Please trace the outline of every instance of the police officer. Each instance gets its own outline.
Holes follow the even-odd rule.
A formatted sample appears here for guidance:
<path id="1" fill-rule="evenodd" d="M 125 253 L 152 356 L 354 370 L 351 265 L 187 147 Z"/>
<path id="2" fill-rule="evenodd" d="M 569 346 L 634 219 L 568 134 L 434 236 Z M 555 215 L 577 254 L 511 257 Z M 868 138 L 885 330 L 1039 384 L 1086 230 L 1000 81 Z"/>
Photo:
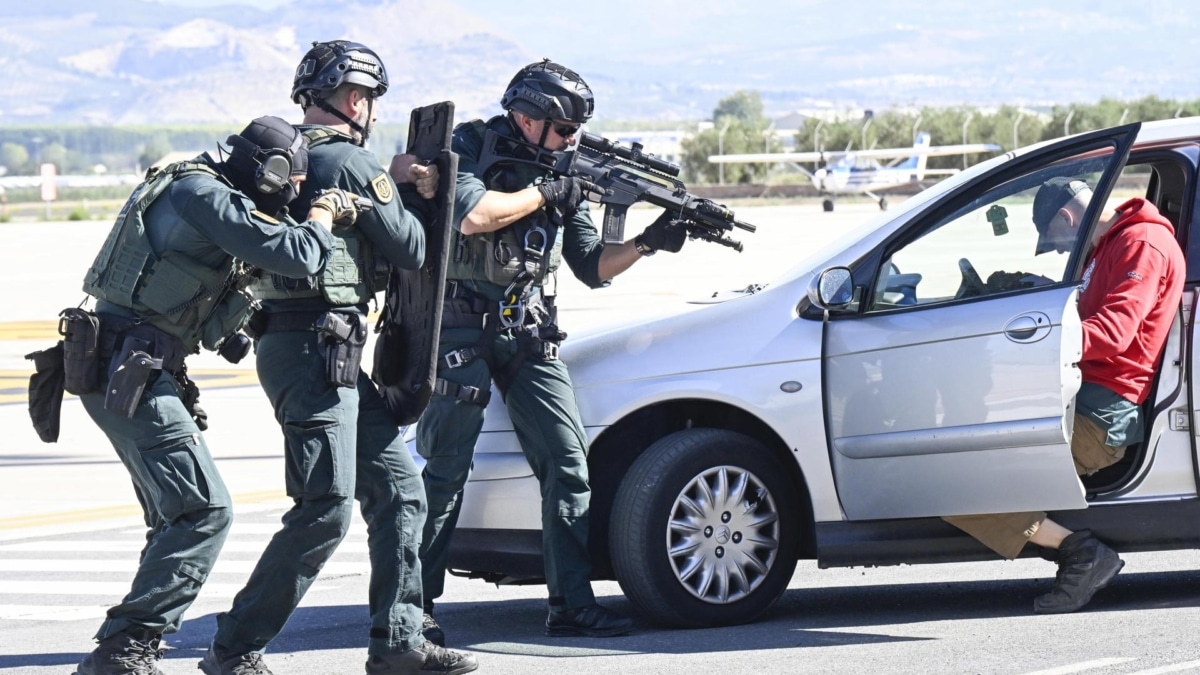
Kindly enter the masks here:
<path id="1" fill-rule="evenodd" d="M 401 200 L 418 200 L 417 189 L 432 197 L 436 184 L 436 171 L 411 163 L 399 189 L 365 145 L 374 124 L 378 98 L 388 90 L 387 74 L 378 54 L 361 44 L 340 40 L 314 43 L 297 68 L 291 96 L 305 110 L 301 128 L 310 145 L 309 179 L 302 188 L 299 204 L 326 190 L 341 188 L 369 200 L 369 207 L 336 221 L 334 257 L 320 276 L 278 274 L 265 277 L 252 289 L 263 301 L 262 321 L 256 321 L 258 374 L 285 436 L 286 488 L 294 503 L 230 610 L 217 617 L 218 630 L 200 669 L 211 675 L 269 673 L 260 656 L 266 645 L 280 631 L 320 569 L 347 532 L 356 497 L 369 530 L 371 624 L 366 672 L 373 675 L 421 673 L 459 674 L 477 669 L 475 657 L 426 642 L 423 635 L 418 544 L 426 507 L 423 487 L 415 464 L 375 386 L 359 366 L 366 335 L 366 304 L 380 287 L 374 277 L 376 253 L 392 265 L 411 270 L 421 266 L 424 252 L 424 228 Z"/>
<path id="2" fill-rule="evenodd" d="M 216 560 L 231 523 L 231 500 L 200 432 L 206 425 L 183 361 L 201 346 L 238 358 L 247 345 L 233 336 L 249 316 L 249 300 L 244 292 L 251 266 L 297 277 L 320 272 L 334 247 L 329 211 L 314 209 L 311 220 L 298 224 L 284 216 L 274 217 L 294 196 L 306 173 L 307 147 L 301 134 L 282 119 L 264 116 L 228 140 L 233 151 L 223 163 L 206 154 L 152 174 L 130 197 L 84 281 L 84 291 L 97 299 L 95 313 L 65 309 L 67 390 L 78 393 L 87 413 L 106 434 L 130 474 L 150 532 L 130 591 L 121 603 L 110 609 L 96 636 L 99 644 L 76 669 L 79 675 L 156 674 L 162 634 L 175 632 Z"/>
<path id="3" fill-rule="evenodd" d="M 597 604 L 590 586 L 591 567 L 587 544 L 590 489 L 586 461 L 587 443 L 566 367 L 557 358 L 558 343 L 566 336 L 556 327 L 553 298 L 545 289 L 563 258 L 579 280 L 593 288 L 602 287 L 641 258 L 659 250 L 680 251 L 687 232 L 666 213 L 631 242 L 603 245 L 583 199 L 595 188 L 581 178 L 565 177 L 556 180 L 538 167 L 501 163 L 483 173 L 479 161 L 487 130 L 554 151 L 564 150 L 593 112 L 593 95 L 583 77 L 546 59 L 519 70 L 506 89 L 500 103 L 508 114 L 461 124 L 454 132 L 453 148 L 460 156 L 456 196 L 457 244 L 451 251 L 435 393 L 417 428 L 418 451 L 427 461 L 423 476 L 430 505 L 421 547 L 427 635 L 444 641 L 444 635 L 433 616 L 433 601 L 442 594 L 450 540 L 461 508 L 464 489 L 493 379 L 502 393 L 524 453 L 541 484 L 545 571 L 550 595 L 545 631 L 550 636 L 615 636 L 632 630 L 632 620 Z"/>

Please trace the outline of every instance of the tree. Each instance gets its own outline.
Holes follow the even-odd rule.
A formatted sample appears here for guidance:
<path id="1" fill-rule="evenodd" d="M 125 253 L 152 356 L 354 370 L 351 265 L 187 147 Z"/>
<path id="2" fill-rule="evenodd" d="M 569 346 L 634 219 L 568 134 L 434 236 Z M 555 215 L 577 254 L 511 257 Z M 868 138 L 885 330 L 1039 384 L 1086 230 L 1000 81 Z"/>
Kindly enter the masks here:
<path id="1" fill-rule="evenodd" d="M 5 142 L 0 145 L 0 163 L 6 168 L 9 173 L 17 173 L 25 170 L 30 161 L 29 152 L 23 145 L 13 142 Z"/>
<path id="2" fill-rule="evenodd" d="M 725 183 L 750 183 L 763 179 L 770 167 L 760 164 L 738 164 L 720 165 L 709 163 L 707 159 L 710 155 L 764 152 L 776 152 L 781 150 L 781 143 L 771 132 L 769 119 L 764 115 L 761 98 L 756 91 L 738 91 L 718 102 L 713 114 L 713 126 L 682 142 L 684 176 L 686 181 L 717 183 L 723 177 Z"/>
<path id="3" fill-rule="evenodd" d="M 168 134 L 164 132 L 160 132 L 153 135 L 146 143 L 138 158 L 138 165 L 143 168 L 149 167 L 173 150 Z"/>

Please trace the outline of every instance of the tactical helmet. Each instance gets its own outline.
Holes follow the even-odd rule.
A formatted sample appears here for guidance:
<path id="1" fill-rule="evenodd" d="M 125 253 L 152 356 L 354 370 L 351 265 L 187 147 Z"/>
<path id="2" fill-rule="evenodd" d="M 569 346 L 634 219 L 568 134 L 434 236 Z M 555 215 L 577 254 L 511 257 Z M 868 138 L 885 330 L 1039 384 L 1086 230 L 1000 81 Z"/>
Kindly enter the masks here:
<path id="1" fill-rule="evenodd" d="M 259 210 L 273 216 L 297 196 L 297 190 L 290 178 L 306 175 L 308 162 L 307 140 L 295 127 L 278 117 L 264 116 L 254 120 L 239 134 L 229 136 L 226 141 L 232 149 L 225 163 L 225 173 L 236 188 L 254 201 Z"/>
<path id="2" fill-rule="evenodd" d="M 304 106 L 311 104 L 315 95 L 327 95 L 346 82 L 370 88 L 372 97 L 382 96 L 388 90 L 388 77 L 382 61 L 374 51 L 359 43 L 343 40 L 325 42 L 314 41 L 312 47 L 305 55 L 296 70 L 291 97 L 293 101 Z"/>
<path id="3" fill-rule="evenodd" d="M 550 118 L 570 121 L 582 124 L 588 121 L 593 113 L 594 103 L 592 91 L 580 75 L 571 70 L 548 59 L 521 68 L 508 85 L 501 99 L 501 105 L 505 110 L 516 111 L 538 120 Z"/>

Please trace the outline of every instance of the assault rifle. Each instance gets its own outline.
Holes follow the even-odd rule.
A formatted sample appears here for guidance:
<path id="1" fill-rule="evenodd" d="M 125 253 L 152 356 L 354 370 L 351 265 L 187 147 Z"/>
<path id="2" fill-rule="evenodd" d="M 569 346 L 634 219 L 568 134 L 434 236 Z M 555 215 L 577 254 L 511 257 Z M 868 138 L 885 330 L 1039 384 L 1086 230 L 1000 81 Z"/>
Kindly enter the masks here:
<path id="1" fill-rule="evenodd" d="M 678 178 L 680 166 L 643 151 L 640 142 L 625 146 L 592 133 L 582 132 L 577 149 L 561 152 L 555 152 L 487 130 L 479 163 L 481 176 L 496 164 L 511 163 L 533 165 L 563 176 L 578 176 L 586 178 L 604 191 L 598 202 L 606 207 L 601 232 L 605 243 L 623 243 L 626 214 L 629 207 L 639 201 L 661 207 L 676 214 L 692 238 L 702 239 L 741 251 L 743 245 L 725 235 L 735 227 L 753 233 L 757 227 L 736 219 L 732 211 L 707 199 L 692 195 Z"/>

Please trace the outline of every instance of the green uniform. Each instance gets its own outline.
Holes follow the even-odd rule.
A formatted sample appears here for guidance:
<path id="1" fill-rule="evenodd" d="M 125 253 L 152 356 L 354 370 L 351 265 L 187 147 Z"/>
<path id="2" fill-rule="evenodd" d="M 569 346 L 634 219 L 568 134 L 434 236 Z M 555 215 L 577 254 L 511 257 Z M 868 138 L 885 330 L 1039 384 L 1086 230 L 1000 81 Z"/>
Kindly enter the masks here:
<path id="1" fill-rule="evenodd" d="M 265 298 L 266 331 L 257 339 L 257 372 L 285 436 L 286 490 L 294 503 L 229 612 L 218 615 L 215 642 L 227 656 L 261 650 L 280 630 L 347 531 L 356 497 L 368 526 L 372 573 L 369 602 L 372 622 L 368 652 L 374 656 L 405 652 L 423 643 L 418 543 L 425 512 L 424 493 L 416 465 L 372 381 L 359 369 L 351 387 L 328 383 L 318 334 L 310 328 L 317 316 L 333 310 L 348 316 L 363 315 L 377 287 L 373 277 L 376 255 L 401 268 L 418 269 L 424 258 L 424 227 L 404 206 L 396 186 L 373 154 L 327 127 L 298 126 L 310 139 L 308 178 L 292 208 L 305 209 L 318 190 L 336 187 L 373 199 L 374 209 L 360 213 L 353 228 L 337 228 L 334 258 L 321 275 L 307 278 L 267 277 L 251 290 Z"/>
<path id="2" fill-rule="evenodd" d="M 128 208 L 122 214 L 84 287 L 99 298 L 97 312 L 104 330 L 110 330 L 109 343 L 119 346 L 121 334 L 111 335 L 113 326 L 128 327 L 130 318 L 144 323 L 141 330 L 163 341 L 183 345 L 194 352 L 203 332 L 199 314 L 183 309 L 169 318 L 146 307 L 179 290 L 162 286 L 171 275 L 163 270 L 189 269 L 196 278 L 223 279 L 236 258 L 258 267 L 287 274 L 319 273 L 334 243 L 331 234 L 316 223 L 281 222 L 258 213 L 252 201 L 214 174 L 219 166 L 205 154 L 194 162 L 210 169 L 179 174 L 144 211 L 142 235 L 122 227 Z M 192 414 L 184 407 L 182 386 L 166 372 L 152 374 L 131 419 L 105 409 L 105 387 L 79 396 L 87 412 L 108 437 L 130 474 L 150 532 L 128 596 L 109 611 L 96 639 L 142 627 L 166 634 L 177 630 L 184 612 L 197 595 L 219 553 L 231 523 L 230 498 Z M 143 264 L 116 270 L 127 274 L 111 274 L 111 261 L 138 259 L 138 249 L 146 253 Z M 113 349 L 102 349 L 101 356 L 108 359 Z M 129 204 L 139 202 L 136 192 Z M 201 300 L 188 308 L 205 305 Z"/>
<path id="3" fill-rule="evenodd" d="M 525 337 L 537 334 L 528 318 L 522 329 L 488 332 L 453 318 L 456 313 L 479 311 L 497 316 L 498 304 L 523 261 L 496 254 L 497 245 L 506 252 L 526 239 L 520 232 L 532 224 L 549 230 L 552 247 L 542 258 L 547 262 L 521 294 L 536 299 L 543 281 L 563 259 L 576 277 L 593 289 L 608 284 L 597 275 L 603 245 L 584 202 L 575 213 L 557 214 L 544 209 L 497 233 L 462 236 L 459 246 L 452 248 L 448 279 L 455 290 L 444 311 L 438 377 L 449 385 L 433 396 L 417 427 L 418 452 L 428 461 L 423 473 L 429 506 L 421 550 L 426 602 L 442 595 L 450 539 L 458 518 L 476 444 L 483 423 L 484 407 L 461 396 L 470 386 L 486 393 L 494 376 L 502 383 L 506 405 L 524 454 L 541 484 L 544 566 L 552 609 L 573 609 L 593 604 L 587 543 L 590 492 L 586 458 L 587 444 L 567 368 L 543 342 Z M 484 123 L 473 121 L 455 129 L 453 148 L 460 156 L 455 208 L 456 222 L 473 209 L 487 189 L 513 192 L 548 179 L 548 175 L 533 167 L 480 173 L 478 164 L 483 142 Z M 485 126 L 508 136 L 519 137 L 504 116 L 492 118 Z M 449 354 L 470 354 L 463 365 L 450 367 L 460 361 Z"/>

